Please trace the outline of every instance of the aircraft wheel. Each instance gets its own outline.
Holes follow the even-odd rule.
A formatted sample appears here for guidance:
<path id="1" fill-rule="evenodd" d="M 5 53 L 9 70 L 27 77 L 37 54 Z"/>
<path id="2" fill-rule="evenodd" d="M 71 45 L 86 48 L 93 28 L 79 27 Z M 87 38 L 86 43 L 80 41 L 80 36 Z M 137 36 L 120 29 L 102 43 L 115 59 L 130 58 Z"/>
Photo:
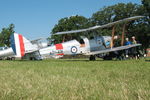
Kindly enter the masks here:
<path id="1" fill-rule="evenodd" d="M 11 60 L 15 60 L 15 57 L 12 57 Z"/>
<path id="2" fill-rule="evenodd" d="M 11 60 L 11 57 L 7 57 L 6 60 Z"/>
<path id="3" fill-rule="evenodd" d="M 95 55 L 91 55 L 89 59 L 91 61 L 95 61 L 96 59 Z"/>

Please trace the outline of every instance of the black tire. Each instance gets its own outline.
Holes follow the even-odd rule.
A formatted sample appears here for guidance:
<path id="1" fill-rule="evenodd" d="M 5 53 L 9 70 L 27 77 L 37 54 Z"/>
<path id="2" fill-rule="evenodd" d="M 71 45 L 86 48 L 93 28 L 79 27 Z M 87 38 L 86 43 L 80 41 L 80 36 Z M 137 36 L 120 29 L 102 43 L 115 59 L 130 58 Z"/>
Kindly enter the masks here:
<path id="1" fill-rule="evenodd" d="M 95 61 L 96 59 L 95 55 L 91 55 L 89 59 L 91 61 Z"/>
<path id="2" fill-rule="evenodd" d="M 30 57 L 30 60 L 35 60 L 34 57 Z"/>

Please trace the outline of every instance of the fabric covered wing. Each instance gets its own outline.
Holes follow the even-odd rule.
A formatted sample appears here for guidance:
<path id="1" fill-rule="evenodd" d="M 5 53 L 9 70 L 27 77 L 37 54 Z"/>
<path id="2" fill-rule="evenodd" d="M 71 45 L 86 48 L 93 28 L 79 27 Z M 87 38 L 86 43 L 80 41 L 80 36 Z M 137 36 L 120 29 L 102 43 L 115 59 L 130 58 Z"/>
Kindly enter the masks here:
<path id="1" fill-rule="evenodd" d="M 56 35 L 68 34 L 77 33 L 84 32 L 92 30 L 99 29 L 101 28 L 102 30 L 102 28 L 111 27 L 116 24 L 118 24 L 122 23 L 127 22 L 141 18 L 145 17 L 143 16 L 133 16 L 135 17 L 131 17 L 120 20 L 110 23 L 104 25 L 91 27 L 86 29 L 75 30 L 63 32 L 60 32 L 53 34 Z"/>
<path id="2" fill-rule="evenodd" d="M 133 44 L 131 45 L 123 46 L 111 48 L 103 50 L 92 52 L 84 54 L 85 55 L 93 55 L 105 53 L 112 52 L 116 51 L 123 50 L 135 47 L 140 46 L 142 45 L 140 44 Z"/>

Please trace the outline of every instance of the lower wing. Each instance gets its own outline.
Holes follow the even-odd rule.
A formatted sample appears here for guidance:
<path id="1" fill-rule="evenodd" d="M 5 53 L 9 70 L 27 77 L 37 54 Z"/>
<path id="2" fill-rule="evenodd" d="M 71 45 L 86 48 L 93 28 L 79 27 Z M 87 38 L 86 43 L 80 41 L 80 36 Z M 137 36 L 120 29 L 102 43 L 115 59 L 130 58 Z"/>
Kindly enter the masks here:
<path id="1" fill-rule="evenodd" d="M 135 47 L 140 46 L 142 45 L 140 44 L 133 44 L 131 45 L 123 46 L 111 48 L 103 50 L 97 51 L 92 52 L 84 54 L 85 55 L 93 55 L 105 53 L 117 51 L 123 50 Z"/>

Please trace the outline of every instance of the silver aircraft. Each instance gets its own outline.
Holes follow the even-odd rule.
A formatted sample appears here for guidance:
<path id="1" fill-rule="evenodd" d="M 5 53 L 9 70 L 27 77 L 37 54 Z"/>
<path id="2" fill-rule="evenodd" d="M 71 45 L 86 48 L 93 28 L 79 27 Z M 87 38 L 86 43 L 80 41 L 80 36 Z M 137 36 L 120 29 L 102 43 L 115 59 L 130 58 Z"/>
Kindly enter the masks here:
<path id="1" fill-rule="evenodd" d="M 16 55 L 21 56 L 19 57 L 24 57 L 28 55 L 33 55 L 35 59 L 40 58 L 41 58 L 45 56 L 52 56 L 75 55 L 85 55 L 90 56 L 90 60 L 95 60 L 95 57 L 100 57 L 105 58 L 106 55 L 105 54 L 107 53 L 119 51 L 124 50 L 142 45 L 140 44 L 133 44 L 125 46 L 123 45 L 124 41 L 125 26 L 123 29 L 121 45 L 122 43 L 122 45 L 118 47 L 113 47 L 114 37 L 114 26 L 118 24 L 123 23 L 125 24 L 130 21 L 138 19 L 143 18 L 143 16 L 134 16 L 136 17 L 131 17 L 127 18 L 107 24 L 100 26 L 96 26 L 85 29 L 76 30 L 64 32 L 59 32 L 54 34 L 54 35 L 71 34 L 75 33 L 76 34 L 83 32 L 87 32 L 92 30 L 101 29 L 109 27 L 113 27 L 112 36 L 100 36 L 94 35 L 92 39 L 91 37 L 90 39 L 82 35 L 80 40 L 76 40 L 76 39 L 70 41 L 64 42 L 50 46 L 40 49 L 30 43 L 26 38 L 19 34 L 16 34 L 16 33 L 11 36 L 11 42 L 12 48 Z"/>
<path id="2" fill-rule="evenodd" d="M 13 59 L 17 58 L 21 56 L 16 55 L 13 50 L 12 47 L 1 47 L 0 50 L 0 60 L 6 59 L 9 60 L 15 60 Z M 36 47 L 40 49 L 44 48 L 48 46 L 47 42 L 43 41 L 45 39 L 41 38 L 38 38 L 40 39 L 32 40 L 31 42 L 32 44 L 36 46 Z"/>

